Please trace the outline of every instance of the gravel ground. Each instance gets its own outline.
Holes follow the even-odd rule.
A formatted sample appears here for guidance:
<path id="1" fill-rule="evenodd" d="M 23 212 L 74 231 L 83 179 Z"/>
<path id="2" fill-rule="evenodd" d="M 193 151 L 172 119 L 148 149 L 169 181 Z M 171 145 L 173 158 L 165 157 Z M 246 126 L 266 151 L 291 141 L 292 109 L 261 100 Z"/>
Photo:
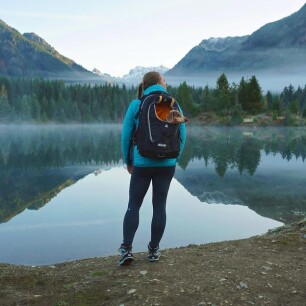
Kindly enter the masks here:
<path id="1" fill-rule="evenodd" d="M 305 267 L 306 220 L 273 230 L 264 235 L 252 237 L 248 239 L 201 245 L 191 245 L 187 247 L 163 250 L 160 262 L 151 263 L 147 261 L 145 253 L 135 253 L 135 260 L 132 265 L 124 267 L 118 267 L 118 257 L 94 258 L 47 266 L 23 266 L 0 264 L 0 305 L 103 305 L 127 306 L 132 305 L 217 305 L 286 305 L 299 306 L 306 305 L 306 271 Z"/>

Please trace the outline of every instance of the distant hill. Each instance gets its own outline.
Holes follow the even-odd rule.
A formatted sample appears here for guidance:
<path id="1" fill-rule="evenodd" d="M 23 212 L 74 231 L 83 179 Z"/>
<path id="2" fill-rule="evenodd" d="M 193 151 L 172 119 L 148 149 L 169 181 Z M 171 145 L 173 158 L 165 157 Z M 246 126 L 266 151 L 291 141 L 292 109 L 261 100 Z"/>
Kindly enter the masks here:
<path id="1" fill-rule="evenodd" d="M 0 19 L 0 75 L 14 76 L 19 77 L 33 77 L 37 76 L 42 77 L 63 77 L 76 79 L 81 78 L 88 78 L 96 77 L 95 75 L 74 62 L 74 61 L 62 55 L 58 52 L 43 39 L 34 33 L 28 33 L 22 34 L 9 26 Z"/>
<path id="2" fill-rule="evenodd" d="M 256 31 L 251 35 L 240 37 L 212 38 L 203 41 L 197 46 L 190 50 L 187 55 L 178 62 L 167 74 L 168 76 L 183 75 L 200 75 L 208 72 L 218 72 L 233 73 L 246 71 L 252 73 L 256 73 L 256 71 L 282 71 L 301 72 L 306 74 L 306 3 L 299 11 L 289 16 L 278 21 L 267 24 Z"/>

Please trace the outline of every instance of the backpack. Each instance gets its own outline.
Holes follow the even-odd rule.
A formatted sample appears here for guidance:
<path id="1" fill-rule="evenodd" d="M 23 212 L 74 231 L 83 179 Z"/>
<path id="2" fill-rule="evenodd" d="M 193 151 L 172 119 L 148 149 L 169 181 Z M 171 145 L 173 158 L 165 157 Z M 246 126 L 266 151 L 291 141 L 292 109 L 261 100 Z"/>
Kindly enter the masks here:
<path id="1" fill-rule="evenodd" d="M 179 112 L 179 106 L 173 97 L 163 92 L 154 92 L 141 98 L 141 102 L 138 113 L 136 115 L 135 119 L 139 118 L 139 123 L 137 128 L 133 134 L 133 143 L 138 145 L 137 146 L 140 156 L 156 159 L 161 159 L 174 158 L 178 157 L 180 149 L 180 126 L 181 122 L 178 123 L 171 120 L 171 116 L 172 112 Z"/>

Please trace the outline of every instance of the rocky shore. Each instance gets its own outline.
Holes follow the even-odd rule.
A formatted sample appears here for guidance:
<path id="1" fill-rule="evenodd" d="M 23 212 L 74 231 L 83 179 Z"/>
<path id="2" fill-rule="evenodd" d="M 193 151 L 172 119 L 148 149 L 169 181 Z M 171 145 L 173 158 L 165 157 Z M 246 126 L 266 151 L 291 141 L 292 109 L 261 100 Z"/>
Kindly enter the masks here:
<path id="1" fill-rule="evenodd" d="M 269 231 L 266 235 L 252 237 L 248 239 L 200 245 L 192 245 L 180 248 L 163 250 L 160 262 L 150 263 L 146 260 L 146 253 L 136 253 L 133 265 L 126 267 L 117 266 L 118 257 L 94 258 L 58 264 L 50 266 L 21 266 L 5 264 L 0 264 L 0 305 L 51 305 L 55 306 L 70 305 L 115 305 L 119 306 L 138 305 L 216 305 L 290 305 L 294 306 L 305 305 L 306 297 L 306 220 Z"/>

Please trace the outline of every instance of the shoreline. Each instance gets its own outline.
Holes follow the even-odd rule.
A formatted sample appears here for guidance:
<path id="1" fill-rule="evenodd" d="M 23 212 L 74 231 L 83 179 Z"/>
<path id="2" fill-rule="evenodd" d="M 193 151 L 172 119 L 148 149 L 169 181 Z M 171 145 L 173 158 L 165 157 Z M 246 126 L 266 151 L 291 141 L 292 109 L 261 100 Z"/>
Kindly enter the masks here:
<path id="1" fill-rule="evenodd" d="M 118 267 L 118 256 L 113 256 L 85 259 L 45 266 L 38 266 L 34 267 L 8 264 L 0 264 L 0 305 L 7 305 L 143 305 L 267 305 L 302 305 L 306 298 L 306 265 L 305 261 L 306 239 L 306 219 L 299 222 L 273 229 L 262 235 L 240 240 L 227 241 L 162 250 L 162 256 L 159 262 L 153 263 L 148 263 L 145 253 L 135 253 L 135 260 L 132 265 L 125 267 Z"/>

